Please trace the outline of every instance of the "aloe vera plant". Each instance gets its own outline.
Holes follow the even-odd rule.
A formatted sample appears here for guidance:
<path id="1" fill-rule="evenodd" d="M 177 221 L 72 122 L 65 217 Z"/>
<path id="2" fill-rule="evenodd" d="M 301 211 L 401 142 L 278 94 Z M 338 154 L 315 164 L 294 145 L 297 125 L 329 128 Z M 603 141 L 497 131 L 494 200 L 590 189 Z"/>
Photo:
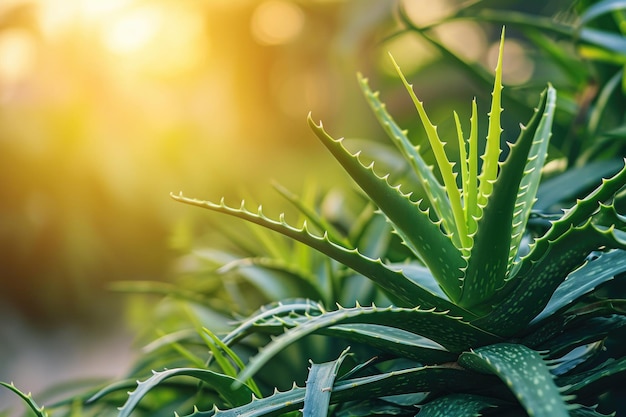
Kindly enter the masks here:
<path id="1" fill-rule="evenodd" d="M 601 415 L 595 406 L 607 380 L 623 377 L 626 361 L 622 356 L 607 360 L 603 340 L 624 325 L 624 299 L 601 298 L 596 290 L 626 271 L 624 219 L 614 208 L 614 197 L 626 183 L 626 168 L 600 183 L 596 189 L 557 218 L 522 252 L 530 218 L 541 214 L 532 212 L 547 153 L 557 91 L 549 85 L 540 98 L 535 113 L 508 150 L 506 158 L 502 158 L 501 106 L 503 33 L 493 89 L 485 151 L 479 160 L 478 115 L 475 101 L 473 105 L 467 138 L 455 112 L 460 156 L 456 165 L 408 81 L 396 65 L 399 76 L 414 104 L 436 159 L 437 171 L 427 164 L 404 130 L 398 126 L 366 79 L 359 75 L 359 83 L 372 110 L 423 186 L 424 197 L 418 200 L 403 191 L 407 184 L 393 184 L 389 176 L 362 162 L 359 153 L 352 153 L 309 116 L 311 129 L 375 205 L 408 250 L 409 259 L 401 264 L 366 256 L 358 248 L 336 238 L 332 232 L 315 233 L 306 221 L 300 226 L 290 225 L 282 215 L 277 221 L 242 205 L 236 207 L 173 195 L 175 200 L 244 219 L 304 243 L 375 282 L 392 302 L 387 306 L 357 304 L 329 309 L 320 304 L 287 301 L 251 317 L 221 340 L 228 347 L 255 333 L 276 335 L 232 377 L 232 393 L 247 392 L 248 401 L 234 401 L 227 396 L 211 410 L 194 411 L 190 416 L 279 414 L 300 409 L 307 415 L 357 415 L 364 413 L 415 414 L 411 406 L 420 406 L 419 415 L 475 415 L 479 412 L 522 413 L 535 416 Z M 375 348 L 380 353 L 374 358 L 354 358 L 348 367 L 345 354 L 327 363 L 311 365 L 305 386 L 260 397 L 248 385 L 259 372 L 268 371 L 267 362 L 293 343 L 315 333 Z M 142 383 L 119 415 L 129 415 L 144 388 L 158 385 L 158 375 Z"/>
<path id="2" fill-rule="evenodd" d="M 281 216 L 274 220 L 242 203 L 240 207 L 172 195 L 175 200 L 239 218 L 276 232 L 323 254 L 325 268 L 345 267 L 369 279 L 387 296 L 382 305 L 356 298 L 350 305 L 332 304 L 337 291 L 324 291 L 312 283 L 307 291 L 318 299 L 287 299 L 260 309 L 220 338 L 200 322 L 195 325 L 211 352 L 208 362 L 199 361 L 195 367 L 169 367 L 136 384 L 125 381 L 103 389 L 91 398 L 92 404 L 115 392 L 133 389 L 117 415 L 127 417 L 138 411 L 150 392 L 182 376 L 200 382 L 189 390 L 200 394 L 178 399 L 181 407 L 195 405 L 188 417 L 282 415 L 300 410 L 304 416 L 416 415 L 421 416 L 529 415 L 534 416 L 601 416 L 608 411 L 596 406 L 626 374 L 626 360 L 620 347 L 626 327 L 626 301 L 621 294 L 606 290 L 626 272 L 626 221 L 616 208 L 620 190 L 626 185 L 626 168 L 599 183 L 594 190 L 558 215 L 533 211 L 545 163 L 556 104 L 556 90 L 548 84 L 533 115 L 504 153 L 502 148 L 501 109 L 503 32 L 489 115 L 486 143 L 480 144 L 477 104 L 473 101 L 468 133 L 455 112 L 459 157 L 453 157 L 409 82 L 393 63 L 415 107 L 437 163 L 431 167 L 408 136 L 387 111 L 377 92 L 359 75 L 358 82 L 375 116 L 413 172 L 400 182 L 346 149 L 342 139 L 335 139 L 309 115 L 308 122 L 314 132 L 378 210 L 366 221 L 387 223 L 378 233 L 358 240 L 342 234 L 305 206 L 296 204 L 306 220 L 296 227 Z M 301 364 L 308 374 L 305 382 L 285 391 L 261 389 L 259 381 L 271 379 L 276 372 L 270 360 L 311 335 L 321 335 L 328 341 L 340 340 L 351 346 L 334 357 Z M 366 248 L 386 239 L 402 241 L 405 262 L 391 260 L 388 252 Z M 250 356 L 241 348 L 252 339 L 268 341 Z M 531 220 L 543 220 L 546 226 L 531 227 Z M 419 198 L 404 190 L 420 190 Z"/>

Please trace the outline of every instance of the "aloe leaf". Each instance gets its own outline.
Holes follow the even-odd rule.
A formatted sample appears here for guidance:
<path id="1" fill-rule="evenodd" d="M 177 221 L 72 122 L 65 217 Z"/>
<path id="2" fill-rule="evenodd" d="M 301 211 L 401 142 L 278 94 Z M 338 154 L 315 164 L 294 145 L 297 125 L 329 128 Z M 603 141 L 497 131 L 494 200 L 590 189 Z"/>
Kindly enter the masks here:
<path id="1" fill-rule="evenodd" d="M 457 186 L 456 178 L 456 174 L 453 170 L 454 164 L 450 162 L 445 151 L 445 143 L 440 138 L 437 132 L 437 127 L 433 125 L 425 111 L 423 104 L 417 97 L 413 89 L 413 85 L 409 84 L 393 57 L 391 57 L 392 62 L 414 104 L 427 135 L 431 148 L 436 159 L 438 168 L 443 180 L 445 189 L 454 220 L 454 227 L 447 231 L 459 239 L 461 244 L 460 249 L 465 249 L 470 247 L 471 243 L 467 229 L 461 198 L 461 194 Z M 442 204 L 439 200 L 430 201 L 433 205 Z"/>
<path id="2" fill-rule="evenodd" d="M 423 337 L 407 331 L 392 327 L 368 324 L 336 325 L 320 330 L 319 334 L 342 338 L 354 342 L 371 347 L 379 349 L 383 352 L 399 357 L 413 360 L 424 365 L 438 364 L 455 361 L 458 355 L 443 348 L 432 341 Z"/>
<path id="3" fill-rule="evenodd" d="M 570 168 L 564 172 L 560 174 L 542 181 L 537 192 L 537 200 L 534 206 L 535 210 L 545 211 L 563 203 L 565 201 L 570 201 L 582 196 L 596 188 L 597 184 L 604 178 L 614 175 L 624 166 L 624 161 L 617 159 L 601 160 L 587 163 L 583 166 Z"/>
<path id="4" fill-rule="evenodd" d="M 598 286 L 612 279 L 616 275 L 626 271 L 626 252 L 621 250 L 617 250 L 602 254 L 599 258 L 588 262 L 577 270 L 568 275 L 567 279 L 557 288 L 543 311 L 532 320 L 531 326 L 547 318 L 551 317 L 559 311 L 571 305 L 584 295 L 589 293 Z"/>
<path id="5" fill-rule="evenodd" d="M 496 406 L 496 402 L 492 399 L 476 395 L 468 394 L 451 394 L 446 396 L 440 397 L 421 406 L 418 415 L 420 417 L 476 417 L 481 415 L 482 410 Z"/>
<path id="6" fill-rule="evenodd" d="M 381 125 L 393 142 L 404 155 L 411 165 L 413 170 L 420 180 L 433 209 L 441 220 L 445 230 L 451 232 L 455 230 L 454 223 L 454 219 L 448 198 L 445 189 L 433 173 L 433 167 L 425 162 L 419 152 L 419 147 L 413 145 L 407 136 L 407 132 L 401 129 L 387 111 L 385 105 L 380 101 L 378 92 L 374 92 L 370 89 L 367 79 L 358 74 L 358 80 L 362 91 L 367 101 L 375 114 Z M 461 246 L 460 238 L 455 234 L 453 234 L 457 247 Z"/>
<path id="7" fill-rule="evenodd" d="M 389 184 L 387 177 L 379 177 L 373 170 L 373 166 L 366 167 L 358 159 L 359 154 L 353 155 L 342 145 L 342 139 L 337 140 L 328 135 L 324 130 L 321 124 L 317 125 L 309 116 L 309 124 L 318 137 L 352 177 L 377 205 L 380 209 L 394 225 L 395 230 L 408 246 L 430 269 L 444 291 L 453 301 L 459 296 L 459 281 L 461 274 L 460 270 L 465 264 L 460 251 L 454 244 L 450 236 L 443 234 L 440 225 L 430 219 L 428 212 L 420 209 L 419 204 L 410 200 L 410 195 L 403 194 L 398 186 L 394 187 Z"/>
<path id="8" fill-rule="evenodd" d="M 312 363 L 308 375 L 306 382 L 306 390 L 304 400 L 304 406 L 302 412 L 303 417 L 326 417 L 328 413 L 328 409 L 331 397 L 332 389 L 340 367 L 347 354 L 347 349 L 336 360 L 319 364 Z"/>
<path id="9" fill-rule="evenodd" d="M 275 305 L 262 307 L 261 309 L 239 324 L 238 326 L 222 339 L 222 343 L 228 346 L 233 344 L 250 333 L 258 322 L 278 316 L 286 314 L 295 314 L 299 313 L 308 315 L 315 314 L 319 314 L 324 311 L 322 306 L 309 300 L 294 300 L 279 302 Z"/>
<path id="10" fill-rule="evenodd" d="M 332 389 L 331 398 L 331 403 L 345 402 L 367 398 L 385 397 L 391 392 L 396 395 L 421 392 L 428 390 L 434 391 L 447 389 L 466 390 L 474 388 L 477 384 L 494 382 L 490 376 L 471 373 L 461 369 L 441 366 L 425 367 L 411 368 L 369 376 L 336 381 Z M 294 386 L 291 390 L 284 392 L 276 392 L 271 396 L 259 399 L 255 398 L 252 402 L 242 406 L 226 410 L 197 411 L 185 417 L 251 417 L 282 414 L 291 411 L 300 409 L 304 403 L 305 388 Z"/>
<path id="11" fill-rule="evenodd" d="M 602 184 L 583 199 L 578 201 L 571 209 L 567 210 L 561 218 L 553 223 L 546 234 L 534 242 L 530 253 L 522 259 L 523 264 L 521 269 L 530 268 L 533 263 L 544 257 L 545 252 L 552 242 L 572 227 L 581 224 L 594 215 L 600 207 L 600 203 L 610 200 L 626 183 L 626 166 L 622 166 L 622 169 L 609 179 L 602 179 Z"/>
<path id="12" fill-rule="evenodd" d="M 519 185 L 511 231 L 512 240 L 508 263 L 510 268 L 517 255 L 521 240 L 525 229 L 534 203 L 536 199 L 541 178 L 541 171 L 545 163 L 550 139 L 553 120 L 556 106 L 557 94 L 556 90 L 550 84 L 547 89 L 542 95 L 543 100 L 545 94 L 545 107 L 536 129 L 533 125 L 532 120 L 529 124 L 534 130 L 534 134 L 531 146 L 527 156 L 527 160 L 523 175 Z M 511 153 L 515 153 L 515 145 L 511 151 Z M 505 168 L 503 165 L 502 169 L 504 172 Z M 540 111 L 535 114 L 539 115 Z"/>
<path id="13" fill-rule="evenodd" d="M 529 322 L 545 308 L 551 296 L 559 285 L 564 281 L 568 274 L 582 264 L 589 252 L 604 246 L 608 248 L 626 248 L 626 240 L 618 239 L 611 229 L 601 230 L 593 226 L 589 220 L 585 225 L 576 228 L 572 227 L 558 239 L 548 244 L 545 257 L 532 263 L 532 267 L 517 276 L 509 293 L 506 288 L 502 290 L 506 294 L 500 302 L 496 304 L 492 311 L 484 317 L 471 322 L 476 326 L 498 334 L 504 337 L 512 335 L 524 329 Z"/>
<path id="14" fill-rule="evenodd" d="M 540 349 L 549 351 L 550 357 L 557 357 L 565 354 L 575 348 L 581 346 L 599 341 L 612 333 L 626 326 L 626 317 L 618 314 L 604 317 L 587 317 L 569 322 L 565 328 L 567 331 L 554 337 L 547 342 L 539 346 Z"/>
<path id="15" fill-rule="evenodd" d="M 126 402 L 120 409 L 119 417 L 128 417 L 147 393 L 167 379 L 178 376 L 189 376 L 200 380 L 204 382 L 217 392 L 229 403 L 233 406 L 238 406 L 249 403 L 253 397 L 253 392 L 245 385 L 239 384 L 236 388 L 232 384 L 237 381 L 231 377 L 205 369 L 189 368 L 178 368 L 159 372 L 153 371 L 153 375 L 145 381 L 138 381 L 136 389 L 130 393 Z M 95 401 L 111 392 L 118 387 L 110 386 L 101 390 L 88 400 L 89 403 Z"/>
<path id="16" fill-rule="evenodd" d="M 493 297 L 497 290 L 504 285 L 510 266 L 519 246 L 536 194 L 549 139 L 556 98 L 556 92 L 551 86 L 541 96 L 539 105 L 526 128 L 522 126 L 519 138 L 512 146 L 508 158 L 501 165 L 499 177 L 483 211 L 482 217 L 478 221 L 478 228 L 470 255 L 463 285 L 463 291 L 460 304 L 467 308 L 477 307 L 488 308 L 484 301 Z"/>
<path id="17" fill-rule="evenodd" d="M 559 383 L 565 387 L 565 394 L 576 394 L 579 396 L 586 396 L 584 395 L 594 396 L 605 391 L 607 388 L 616 387 L 615 381 L 623 380 L 626 374 L 626 358 L 617 359 L 610 359 L 603 363 L 587 371 L 575 374 L 571 376 L 559 378 Z"/>
<path id="18" fill-rule="evenodd" d="M 502 130 L 500 119 L 502 110 L 501 104 L 502 80 L 502 63 L 504 44 L 504 36 L 505 32 L 503 27 L 502 31 L 498 59 L 495 71 L 494 86 L 493 85 L 491 108 L 489 114 L 489 124 L 488 128 L 486 148 L 482 158 L 483 162 L 481 173 L 479 179 L 478 203 L 482 208 L 486 205 L 496 179 L 498 174 L 498 166 L 500 151 L 500 138 Z"/>
<path id="19" fill-rule="evenodd" d="M 14 393 L 19 396 L 33 413 L 37 417 L 48 417 L 48 412 L 44 411 L 44 407 L 41 407 L 35 402 L 30 393 L 26 394 L 17 388 L 14 384 L 10 384 L 0 381 L 0 385 L 6 388 Z"/>
<path id="20" fill-rule="evenodd" d="M 320 316 L 306 317 L 299 321 L 296 326 L 276 338 L 262 349 L 259 354 L 250 359 L 248 366 L 240 373 L 239 378 L 245 380 L 252 376 L 274 356 L 296 341 L 312 333 L 321 333 L 322 329 L 332 326 L 355 323 L 385 325 L 412 332 L 436 341 L 446 349 L 459 352 L 469 347 L 491 342 L 498 341 L 498 337 L 478 329 L 459 319 L 433 310 L 423 310 L 418 308 L 408 309 L 393 307 L 382 308 L 357 306 L 353 308 L 342 308 L 338 310 L 324 313 Z M 285 326 L 289 325 L 288 321 L 284 320 Z"/>
<path id="21" fill-rule="evenodd" d="M 537 417 L 569 417 L 569 408 L 554 381 L 546 364 L 539 353 L 520 344 L 501 343 L 482 347 L 469 352 L 464 352 L 459 359 L 459 364 L 467 368 L 479 372 L 492 373 L 496 375 L 508 386 L 529 415 Z"/>
<path id="22" fill-rule="evenodd" d="M 225 205 L 223 199 L 220 204 L 172 195 L 175 200 L 241 218 L 275 231 L 299 241 L 321 252 L 360 273 L 378 284 L 398 305 L 411 307 L 419 305 L 425 308 L 436 308 L 449 311 L 451 314 L 463 317 L 474 317 L 474 315 L 418 286 L 400 272 L 393 270 L 385 265 L 379 260 L 375 260 L 364 256 L 356 249 L 347 249 L 331 242 L 325 236 L 314 236 L 307 230 L 306 223 L 299 229 L 288 225 L 282 215 L 280 221 L 272 220 L 264 216 L 261 212 L 255 213 L 248 211 L 245 207 L 233 208 Z M 437 253 L 442 247 L 434 246 L 431 252 Z M 447 242 L 455 251 L 456 249 L 448 240 Z M 429 219 L 427 224 L 433 225 Z M 439 231 L 439 236 L 443 236 Z"/>

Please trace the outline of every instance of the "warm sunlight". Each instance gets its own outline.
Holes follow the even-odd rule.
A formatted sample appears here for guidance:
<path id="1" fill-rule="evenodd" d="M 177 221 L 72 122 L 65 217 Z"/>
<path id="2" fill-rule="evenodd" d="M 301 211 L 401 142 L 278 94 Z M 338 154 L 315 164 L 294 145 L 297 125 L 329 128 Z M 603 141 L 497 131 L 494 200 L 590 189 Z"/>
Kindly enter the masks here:
<path id="1" fill-rule="evenodd" d="M 176 77 L 197 69 L 206 60 L 209 49 L 206 36 L 206 24 L 199 8 L 191 3 L 183 5 L 175 2 L 163 1 L 144 3 L 128 0 L 116 0 L 104 2 L 97 0 L 83 0 L 72 3 L 63 2 L 62 6 L 58 0 L 40 0 L 38 5 L 40 11 L 39 16 L 44 33 L 49 40 L 66 39 L 78 36 L 84 41 L 90 41 L 89 53 L 109 54 L 110 66 L 121 66 L 124 71 L 158 77 Z"/>

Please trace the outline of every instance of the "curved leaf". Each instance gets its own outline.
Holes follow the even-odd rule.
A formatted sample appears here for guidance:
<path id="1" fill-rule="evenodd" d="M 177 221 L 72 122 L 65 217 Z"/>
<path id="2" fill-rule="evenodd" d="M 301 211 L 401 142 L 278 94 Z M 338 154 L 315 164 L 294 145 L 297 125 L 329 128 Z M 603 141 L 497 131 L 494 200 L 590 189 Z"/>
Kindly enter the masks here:
<path id="1" fill-rule="evenodd" d="M 435 223 L 431 220 L 427 211 L 420 209 L 419 202 L 413 202 L 408 194 L 403 194 L 399 186 L 394 187 L 389 184 L 387 176 L 381 177 L 376 174 L 373 169 L 373 164 L 367 167 L 363 165 L 359 159 L 359 153 L 353 155 L 342 145 L 342 139 L 336 140 L 326 133 L 321 123 L 316 125 L 309 114 L 308 123 L 321 141 L 356 182 L 388 218 L 394 226 L 395 230 L 409 248 L 428 266 L 446 294 L 453 300 L 459 295 L 459 280 L 461 276 L 461 268 L 465 266 L 460 250 L 456 248 L 450 236 L 443 233 L 439 223 Z"/>
<path id="2" fill-rule="evenodd" d="M 8 389 L 17 395 L 25 402 L 29 409 L 33 412 L 36 417 L 48 417 L 48 413 L 44 411 L 44 407 L 40 407 L 33 399 L 30 393 L 26 394 L 19 390 L 14 384 L 10 384 L 0 381 L 0 385 Z"/>
<path id="3" fill-rule="evenodd" d="M 246 380 L 256 373 L 267 361 L 292 343 L 312 333 L 319 333 L 322 329 L 332 326 L 357 323 L 385 325 L 412 332 L 433 340 L 450 350 L 459 352 L 472 346 L 499 341 L 498 337 L 474 327 L 458 318 L 452 317 L 444 313 L 416 308 L 412 309 L 407 309 L 392 307 L 383 308 L 358 306 L 354 308 L 342 308 L 338 310 L 324 313 L 319 316 L 302 318 L 299 322 L 291 324 L 294 328 L 276 338 L 262 349 L 249 363 L 239 376 L 240 380 Z M 290 326 L 289 322 L 285 320 L 285 325 Z"/>
<path id="4" fill-rule="evenodd" d="M 245 385 L 239 384 L 236 388 L 233 384 L 237 381 L 234 378 L 205 369 L 189 368 L 178 368 L 159 372 L 153 371 L 153 376 L 144 381 L 138 381 L 136 390 L 131 392 L 126 402 L 120 409 L 119 417 L 128 417 L 146 394 L 167 379 L 178 376 L 189 376 L 200 380 L 204 382 L 217 392 L 229 403 L 233 406 L 239 406 L 249 403 L 254 397 L 252 390 Z M 88 400 L 89 403 L 95 401 L 111 392 L 113 388 L 117 389 L 117 386 L 109 386 L 100 391 Z"/>
<path id="5" fill-rule="evenodd" d="M 171 195 L 175 200 L 233 216 L 258 224 L 299 241 L 313 248 L 342 263 L 375 282 L 399 305 L 412 307 L 418 305 L 427 308 L 435 308 L 448 311 L 452 314 L 462 317 L 475 317 L 472 313 L 460 308 L 454 304 L 435 295 L 419 286 L 399 272 L 394 270 L 382 263 L 381 259 L 375 260 L 364 256 L 356 249 L 348 249 L 330 241 L 326 236 L 316 236 L 311 234 L 306 227 L 306 223 L 300 228 L 296 228 L 287 224 L 282 215 L 279 221 L 272 220 L 264 216 L 261 211 L 254 213 L 247 210 L 243 205 L 239 208 L 233 208 L 226 205 L 223 200 L 219 204 L 187 198 L 181 195 Z M 448 239 L 448 244 L 455 249 Z M 439 236 L 443 236 L 439 231 Z M 426 220 L 431 224 L 430 220 Z"/>
<path id="6" fill-rule="evenodd" d="M 616 275 L 626 271 L 626 251 L 620 250 L 616 250 L 608 253 L 601 254 L 597 259 L 590 261 L 569 275 L 565 281 L 557 288 L 543 311 L 532 320 L 531 326 L 549 317 L 551 317 L 558 311 L 572 304 L 580 297 L 590 292 L 598 286 L 613 278 Z"/>
<path id="7" fill-rule="evenodd" d="M 367 398 L 386 397 L 391 391 L 396 395 L 429 391 L 445 390 L 454 387 L 455 390 L 470 390 L 478 384 L 487 384 L 495 382 L 491 376 L 472 373 L 461 369 L 450 367 L 438 366 L 436 367 L 427 367 L 411 368 L 363 377 L 337 381 L 332 389 L 331 398 L 331 403 L 345 402 Z M 186 417 L 251 417 L 273 415 L 277 415 L 300 409 L 304 403 L 305 388 L 294 386 L 291 390 L 284 392 L 276 392 L 271 396 L 260 399 L 254 399 L 251 403 L 235 408 L 227 410 L 196 411 Z"/>
<path id="8" fill-rule="evenodd" d="M 537 352 L 520 344 L 503 343 L 481 347 L 471 352 L 464 352 L 459 359 L 459 364 L 467 368 L 479 372 L 492 373 L 498 376 L 509 388 L 525 409 L 528 414 L 537 417 L 569 417 L 569 408 L 556 385 L 545 362 Z"/>
<path id="9" fill-rule="evenodd" d="M 444 188 L 433 173 L 433 166 L 427 164 L 424 160 L 419 152 L 419 147 L 413 146 L 407 136 L 407 132 L 401 129 L 387 111 L 385 105 L 380 101 L 378 92 L 374 92 L 370 89 L 367 79 L 358 74 L 358 79 L 361 90 L 384 130 L 385 130 L 392 141 L 404 155 L 411 165 L 415 173 L 419 178 L 429 200 L 439 219 L 441 219 L 445 230 L 451 232 L 455 230 L 453 214 Z M 460 248 L 461 241 L 455 233 L 452 237 Z"/>

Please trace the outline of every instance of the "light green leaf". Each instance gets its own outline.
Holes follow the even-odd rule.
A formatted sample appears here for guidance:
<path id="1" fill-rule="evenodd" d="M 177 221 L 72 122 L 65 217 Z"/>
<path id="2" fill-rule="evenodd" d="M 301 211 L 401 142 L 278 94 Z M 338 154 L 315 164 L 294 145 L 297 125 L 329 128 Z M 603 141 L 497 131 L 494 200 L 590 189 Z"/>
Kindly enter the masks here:
<path id="1" fill-rule="evenodd" d="M 547 91 L 542 94 L 539 105 L 526 128 L 522 127 L 518 140 L 512 145 L 508 158 L 501 164 L 499 176 L 483 210 L 483 217 L 478 220 L 477 229 L 465 276 L 460 304 L 466 308 L 489 309 L 489 299 L 498 296 L 497 290 L 503 287 L 514 256 L 517 252 L 535 197 L 540 179 L 540 171 L 545 158 L 556 97 L 556 92 L 552 87 L 548 87 Z"/>
<path id="2" fill-rule="evenodd" d="M 493 88 L 491 108 L 489 114 L 489 122 L 486 147 L 485 152 L 482 158 L 483 162 L 481 173 L 479 177 L 478 206 L 483 207 L 487 204 L 487 200 L 491 193 L 493 186 L 498 174 L 498 166 L 500 151 L 500 138 L 502 130 L 501 125 L 500 118 L 502 110 L 501 104 L 502 78 L 502 61 L 504 45 L 504 36 L 505 32 L 503 27 L 501 38 Z"/>
<path id="3" fill-rule="evenodd" d="M 454 221 L 448 226 L 453 227 L 447 231 L 460 241 L 460 245 L 459 249 L 468 249 L 471 245 L 461 199 L 461 194 L 457 186 L 456 178 L 457 174 L 453 170 L 454 163 L 451 163 L 445 151 L 445 143 L 440 138 L 437 132 L 437 127 L 433 125 L 426 113 L 423 104 L 417 97 L 414 92 L 412 84 L 409 84 L 393 57 L 390 57 L 394 66 L 413 102 L 426 132 L 430 145 L 436 159 L 438 168 L 443 180 L 448 203 L 452 211 Z M 445 204 L 445 200 L 434 200 L 430 202 L 434 205 Z"/>
<path id="4" fill-rule="evenodd" d="M 365 97 L 380 123 L 392 141 L 405 156 L 411 165 L 415 174 L 418 176 L 431 205 L 437 216 L 442 222 L 444 228 L 447 232 L 452 233 L 456 229 L 454 225 L 454 218 L 445 189 L 433 173 L 433 167 L 425 162 L 419 152 L 419 147 L 414 146 L 408 138 L 407 133 L 398 126 L 392 117 L 387 111 L 385 105 L 380 101 L 378 92 L 373 92 L 370 88 L 366 79 L 359 74 L 358 80 Z M 461 241 L 457 234 L 453 234 L 452 237 L 455 241 L 456 247 L 461 247 Z"/>

